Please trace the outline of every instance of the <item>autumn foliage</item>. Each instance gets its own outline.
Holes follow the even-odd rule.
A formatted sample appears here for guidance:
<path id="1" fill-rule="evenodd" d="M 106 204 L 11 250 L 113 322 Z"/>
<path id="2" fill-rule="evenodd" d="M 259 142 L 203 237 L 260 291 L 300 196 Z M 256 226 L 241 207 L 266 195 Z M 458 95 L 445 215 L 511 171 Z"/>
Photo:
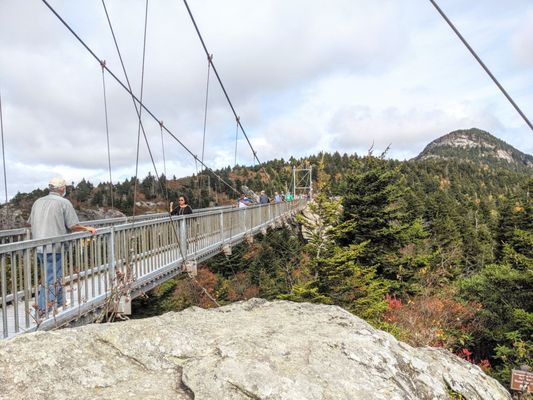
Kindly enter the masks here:
<path id="1" fill-rule="evenodd" d="M 394 296 L 387 295 L 386 299 L 388 306 L 384 317 L 387 322 L 396 324 L 404 334 L 406 341 L 415 346 L 434 346 L 447 348 L 455 352 L 464 347 L 468 343 L 471 333 L 479 326 L 475 316 L 482 306 L 475 303 L 461 303 L 453 299 L 450 293 L 437 295 L 421 295 L 404 302 Z"/>

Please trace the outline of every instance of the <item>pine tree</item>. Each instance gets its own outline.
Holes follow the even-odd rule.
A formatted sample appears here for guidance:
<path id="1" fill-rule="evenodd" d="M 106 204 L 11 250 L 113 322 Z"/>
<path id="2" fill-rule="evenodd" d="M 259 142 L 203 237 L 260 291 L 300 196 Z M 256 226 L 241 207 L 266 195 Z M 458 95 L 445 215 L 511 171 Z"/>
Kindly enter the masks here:
<path id="1" fill-rule="evenodd" d="M 346 176 L 343 188 L 343 213 L 341 219 L 341 224 L 337 230 L 339 243 L 345 246 L 367 243 L 356 259 L 358 263 L 367 267 L 375 267 L 378 275 L 391 280 L 409 280 L 416 273 L 415 269 L 423 266 L 426 262 L 424 257 L 419 257 L 415 251 L 415 256 L 404 257 L 400 251 L 410 244 L 416 246 L 418 241 L 424 237 L 421 220 L 414 218 L 408 211 L 408 206 L 405 202 L 406 187 L 404 178 L 399 168 L 384 160 L 384 155 L 378 158 L 370 155 L 357 162 L 352 162 L 352 171 Z"/>

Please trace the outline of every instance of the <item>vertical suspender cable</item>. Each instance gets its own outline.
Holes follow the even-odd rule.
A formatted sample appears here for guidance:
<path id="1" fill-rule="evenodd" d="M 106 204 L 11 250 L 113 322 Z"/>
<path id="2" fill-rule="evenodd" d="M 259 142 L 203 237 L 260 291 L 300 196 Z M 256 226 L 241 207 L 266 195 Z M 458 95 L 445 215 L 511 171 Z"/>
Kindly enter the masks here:
<path id="1" fill-rule="evenodd" d="M 440 8 L 437 4 L 435 0 L 429 0 L 442 17 L 448 24 L 455 33 L 466 47 L 493 81 L 511 104 L 523 119 L 533 132 L 533 126 L 532 124 L 514 101 L 480 58 L 469 44 L 457 29 L 446 15 Z"/>
<path id="2" fill-rule="evenodd" d="M 7 187 L 7 181 L 6 168 L 5 155 L 4 136 L 3 121 L 2 108 L 2 104 L 1 91 L 0 94 L 0 124 L 1 138 L 2 146 L 3 168 L 4 175 L 5 197 L 6 204 L 8 200 Z"/>
<path id="3" fill-rule="evenodd" d="M 142 119 L 142 106 L 138 112 L 139 125 L 138 126 L 137 144 L 136 155 L 136 165 L 135 176 L 134 193 L 133 216 L 135 216 L 137 189 L 137 182 L 139 158 L 140 144 L 140 138 Z M 142 59 L 141 80 L 140 95 L 139 99 L 142 104 L 143 99 L 144 79 L 145 58 L 146 44 L 147 21 L 148 5 L 148 0 L 146 0 L 145 13 L 144 35 L 143 40 L 143 52 Z"/>
<path id="4" fill-rule="evenodd" d="M 207 73 L 206 86 L 206 92 L 204 112 L 203 131 L 202 153 L 201 160 L 202 165 L 204 161 L 205 148 L 206 128 L 207 119 L 208 105 L 209 87 L 209 83 L 211 64 L 213 55 L 209 55 L 207 59 L 208 63 Z M 198 175 L 198 168 L 197 171 L 198 195 L 198 204 L 200 204 L 202 179 L 200 179 L 200 175 Z M 202 176 L 203 179 L 203 173 Z M 197 169 L 197 164 L 196 167 Z"/>
<path id="5" fill-rule="evenodd" d="M 108 159 L 109 177 L 110 181 L 109 182 L 109 191 L 111 202 L 111 208 L 114 208 L 114 198 L 113 193 L 112 174 L 111 162 L 110 151 L 110 146 L 109 133 L 108 118 L 107 103 L 106 96 L 105 73 L 105 63 L 106 65 L 105 59 L 101 61 L 102 72 L 103 94 L 104 101 L 105 121 L 106 130 L 107 144 Z"/>
<path id="6" fill-rule="evenodd" d="M 206 81 L 206 95 L 205 104 L 204 115 L 203 134 L 202 155 L 201 161 L 204 162 L 205 139 L 206 135 L 206 125 L 207 117 L 208 105 L 209 87 L 209 83 L 211 64 L 213 56 L 211 53 L 208 58 L 207 83 Z"/>
<path id="7" fill-rule="evenodd" d="M 198 167 L 198 160 L 196 156 L 195 158 L 195 163 L 196 179 L 192 179 L 193 185 L 193 193 L 194 191 L 194 185 L 196 185 L 196 191 L 197 193 L 196 198 L 196 202 L 195 207 L 197 208 L 201 208 L 200 204 L 201 204 L 200 200 L 201 194 L 200 181 Z"/>
<path id="8" fill-rule="evenodd" d="M 158 123 L 160 124 L 161 142 L 162 147 L 163 165 L 163 171 L 165 178 L 165 184 L 164 188 L 165 192 L 165 196 L 168 200 L 168 179 L 166 167 L 165 150 L 163 134 L 163 127 L 164 125 L 162 120 Z"/>
<path id="9" fill-rule="evenodd" d="M 237 149 L 238 137 L 239 125 L 239 121 L 240 117 L 237 116 L 236 119 L 236 127 L 235 144 L 235 155 L 234 168 L 237 164 Z"/>

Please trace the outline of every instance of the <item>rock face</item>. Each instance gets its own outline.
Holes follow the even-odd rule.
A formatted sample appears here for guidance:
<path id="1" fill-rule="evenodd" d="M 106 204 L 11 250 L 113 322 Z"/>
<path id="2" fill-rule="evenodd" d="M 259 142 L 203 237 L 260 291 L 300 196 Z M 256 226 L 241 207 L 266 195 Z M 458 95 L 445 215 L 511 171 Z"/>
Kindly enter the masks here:
<path id="1" fill-rule="evenodd" d="M 31 203 L 21 206 L 23 208 L 18 208 L 14 205 L 8 203 L 0 207 L 0 230 L 14 229 L 24 227 L 31 211 L 31 207 L 33 203 Z M 125 217 L 125 214 L 116 209 L 104 208 L 99 207 L 95 209 L 85 209 L 76 211 L 80 221 L 97 220 L 109 218 L 116 218 Z"/>
<path id="2" fill-rule="evenodd" d="M 8 203 L 0 206 L 0 230 L 14 229 L 17 228 L 24 227 L 28 217 L 23 211 Z M 27 214 L 29 215 L 29 211 Z"/>
<path id="3" fill-rule="evenodd" d="M 125 214 L 116 209 L 97 207 L 99 208 L 93 209 L 85 209 L 77 211 L 77 214 L 81 222 L 82 221 L 87 221 L 104 219 L 125 217 Z"/>
<path id="4" fill-rule="evenodd" d="M 228 399 L 448 399 L 450 390 L 459 393 L 468 399 L 510 399 L 509 395 L 499 383 L 487 376 L 477 367 L 441 349 L 411 347 L 380 331 L 338 307 L 254 299 L 211 310 L 194 308 L 149 319 L 30 334 L 0 342 L 0 399 Z"/>
<path id="5" fill-rule="evenodd" d="M 490 165 L 501 168 L 508 168 L 529 174 L 533 173 L 533 156 L 523 153 L 487 132 L 474 128 L 464 130 L 457 130 L 441 137 L 433 141 L 415 158 L 416 160 L 439 159 L 466 161 Z"/>

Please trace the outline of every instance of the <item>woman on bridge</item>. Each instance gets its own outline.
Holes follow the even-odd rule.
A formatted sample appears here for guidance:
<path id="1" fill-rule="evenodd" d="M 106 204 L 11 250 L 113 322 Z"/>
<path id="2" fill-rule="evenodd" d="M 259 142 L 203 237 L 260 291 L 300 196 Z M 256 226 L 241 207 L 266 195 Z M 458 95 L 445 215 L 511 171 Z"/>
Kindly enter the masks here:
<path id="1" fill-rule="evenodd" d="M 179 197 L 179 203 L 177 207 L 173 209 L 173 202 L 170 203 L 170 214 L 173 215 L 185 215 L 192 214 L 192 209 L 188 203 L 186 196 L 182 195 L 180 196 Z"/>

